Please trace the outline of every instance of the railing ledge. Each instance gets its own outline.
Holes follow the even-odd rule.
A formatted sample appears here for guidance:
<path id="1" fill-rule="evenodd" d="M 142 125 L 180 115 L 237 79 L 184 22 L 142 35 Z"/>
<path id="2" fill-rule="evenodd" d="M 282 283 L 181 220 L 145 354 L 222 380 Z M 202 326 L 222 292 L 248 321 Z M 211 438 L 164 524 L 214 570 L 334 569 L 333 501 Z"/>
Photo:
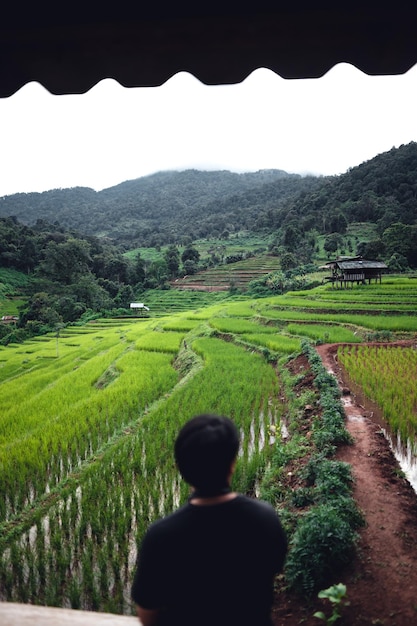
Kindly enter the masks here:
<path id="1" fill-rule="evenodd" d="M 16 603 L 0 602 L 0 622 L 1 626 L 100 626 L 140 626 L 139 618 L 132 616 L 123 616 L 114 614 L 68 609 Z"/>

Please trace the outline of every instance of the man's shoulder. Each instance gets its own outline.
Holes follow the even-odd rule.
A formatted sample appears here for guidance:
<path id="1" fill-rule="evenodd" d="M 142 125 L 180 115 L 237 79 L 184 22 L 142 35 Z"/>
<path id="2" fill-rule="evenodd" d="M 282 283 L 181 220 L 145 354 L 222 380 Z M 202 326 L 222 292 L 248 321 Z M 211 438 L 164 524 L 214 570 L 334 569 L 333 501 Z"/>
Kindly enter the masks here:
<path id="1" fill-rule="evenodd" d="M 252 498 L 243 494 L 239 494 L 236 500 L 237 505 L 241 506 L 242 508 L 255 513 L 260 513 L 271 514 L 275 516 L 277 515 L 275 510 L 271 504 L 263 500 Z"/>
<path id="2" fill-rule="evenodd" d="M 254 536 L 258 536 L 260 543 L 272 541 L 282 546 L 286 545 L 286 536 L 284 531 L 278 514 L 272 505 L 265 501 L 245 496 L 240 497 L 239 523 L 246 531 Z"/>
<path id="3" fill-rule="evenodd" d="M 171 528 L 183 523 L 184 518 L 188 517 L 190 513 L 190 506 L 188 503 L 170 513 L 163 517 L 153 522 L 148 529 L 148 533 L 153 534 L 157 534 Z"/>
<path id="4" fill-rule="evenodd" d="M 242 494 L 238 494 L 235 498 L 224 504 L 211 506 L 195 506 L 188 503 L 164 517 L 152 523 L 147 532 L 154 537 L 179 532 L 190 526 L 192 527 L 210 522 L 238 519 L 240 524 L 244 523 L 244 520 L 250 525 L 257 523 L 269 523 L 273 525 L 280 523 L 279 518 L 273 506 L 265 501 L 252 498 Z"/>

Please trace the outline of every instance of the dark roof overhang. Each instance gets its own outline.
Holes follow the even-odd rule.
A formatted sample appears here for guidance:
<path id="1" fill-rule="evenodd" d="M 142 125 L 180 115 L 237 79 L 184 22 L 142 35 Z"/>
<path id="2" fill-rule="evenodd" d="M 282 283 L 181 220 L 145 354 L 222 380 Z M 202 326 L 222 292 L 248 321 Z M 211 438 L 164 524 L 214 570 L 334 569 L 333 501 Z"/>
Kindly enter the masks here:
<path id="1" fill-rule="evenodd" d="M 231 84 L 241 82 L 253 71 L 261 67 L 267 68 L 284 78 L 295 79 L 320 77 L 338 63 L 350 63 L 369 75 L 403 74 L 417 62 L 417 8 L 415 3 L 376 4 L 369 2 L 289 2 L 262 0 L 252 4 L 214 0 L 210 2 L 108 3 L 86 2 L 82 3 L 10 2 L 3 7 L 0 25 L 0 97 L 10 96 L 28 82 L 37 81 L 53 94 L 84 93 L 104 78 L 113 78 L 125 87 L 159 86 L 179 71 L 189 72 L 205 84 Z"/>

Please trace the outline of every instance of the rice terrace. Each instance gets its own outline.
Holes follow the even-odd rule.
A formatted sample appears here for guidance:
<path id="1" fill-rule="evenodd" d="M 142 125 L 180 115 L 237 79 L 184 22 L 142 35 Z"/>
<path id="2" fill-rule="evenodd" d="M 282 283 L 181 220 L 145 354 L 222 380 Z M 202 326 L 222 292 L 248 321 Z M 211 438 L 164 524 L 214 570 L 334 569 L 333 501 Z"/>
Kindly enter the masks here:
<path id="1" fill-rule="evenodd" d="M 126 614 L 133 614 L 129 593 L 138 544 L 150 521 L 172 510 L 188 497 L 186 485 L 180 481 L 170 450 L 179 427 L 192 415 L 208 410 L 231 416 L 240 427 L 242 444 L 234 485 L 239 491 L 256 494 L 276 505 L 291 541 L 285 572 L 277 582 L 274 618 L 276 624 L 320 623 L 312 614 L 318 609 L 329 613 L 329 607 L 316 596 L 320 589 L 345 582 L 349 602 L 339 623 L 402 625 L 417 619 L 417 604 L 410 591 L 417 567 L 417 508 L 411 483 L 416 476 L 417 422 L 416 376 L 417 372 L 417 279 L 386 276 L 381 284 L 359 285 L 347 290 L 332 290 L 330 285 L 265 298 L 231 297 L 195 308 L 149 318 L 101 319 L 0 348 L 1 413 L 0 432 L 0 600 Z M 366 497 L 372 502 L 372 492 L 358 500 L 357 441 L 361 435 L 350 432 L 343 402 L 350 384 L 378 407 L 382 423 L 373 421 L 373 413 L 363 405 L 355 424 L 368 431 L 371 448 L 363 452 L 373 468 L 367 475 L 384 484 L 385 504 L 393 496 L 393 510 L 388 517 L 392 542 L 385 545 L 384 564 L 372 556 L 372 540 L 382 531 L 366 508 Z M 399 564 L 392 547 L 395 537 L 406 550 L 409 562 Z M 400 448 L 405 451 L 403 468 L 392 454 Z M 331 344 L 331 360 L 326 364 L 323 348 Z M 402 585 L 392 580 L 403 566 Z"/>

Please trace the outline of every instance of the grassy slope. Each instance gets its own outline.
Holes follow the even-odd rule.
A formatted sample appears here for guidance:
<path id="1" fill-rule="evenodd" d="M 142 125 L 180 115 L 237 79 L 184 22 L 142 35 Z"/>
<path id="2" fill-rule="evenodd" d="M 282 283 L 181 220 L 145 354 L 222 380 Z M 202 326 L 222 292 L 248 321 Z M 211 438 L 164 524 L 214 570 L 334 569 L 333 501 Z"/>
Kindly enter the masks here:
<path id="1" fill-rule="evenodd" d="M 0 317 L 4 315 L 18 315 L 18 308 L 23 302 L 20 295 L 23 289 L 30 281 L 30 277 L 23 273 L 12 269 L 4 268 L 0 268 Z"/>

